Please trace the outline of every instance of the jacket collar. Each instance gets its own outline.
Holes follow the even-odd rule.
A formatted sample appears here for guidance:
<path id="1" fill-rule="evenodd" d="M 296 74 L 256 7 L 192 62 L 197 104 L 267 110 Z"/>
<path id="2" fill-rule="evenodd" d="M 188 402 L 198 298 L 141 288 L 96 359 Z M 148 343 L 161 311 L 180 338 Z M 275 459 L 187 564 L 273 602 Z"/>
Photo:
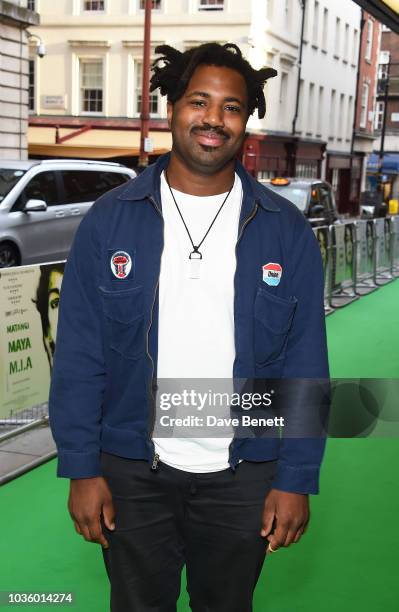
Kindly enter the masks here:
<path id="1" fill-rule="evenodd" d="M 160 201 L 160 176 L 163 170 L 167 167 L 170 157 L 170 152 L 160 156 L 155 163 L 150 165 L 140 174 L 135 178 L 128 182 L 127 186 L 117 198 L 121 200 L 143 200 L 150 196 L 155 197 L 156 200 Z M 266 210 L 272 212 L 280 212 L 280 207 L 272 198 L 268 191 L 248 173 L 239 160 L 236 160 L 235 170 L 242 181 L 244 196 L 248 196 L 255 200 Z"/>

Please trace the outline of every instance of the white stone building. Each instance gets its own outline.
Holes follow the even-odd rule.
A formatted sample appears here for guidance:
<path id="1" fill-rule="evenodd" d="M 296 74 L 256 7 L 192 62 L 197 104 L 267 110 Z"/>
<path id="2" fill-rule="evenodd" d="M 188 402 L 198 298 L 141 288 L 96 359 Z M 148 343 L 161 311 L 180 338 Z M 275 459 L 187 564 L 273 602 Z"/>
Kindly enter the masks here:
<path id="1" fill-rule="evenodd" d="M 155 0 L 152 21 L 152 48 L 161 43 L 171 44 L 182 49 L 208 41 L 236 42 L 255 67 L 273 66 L 279 74 L 266 85 L 267 112 L 265 120 L 259 120 L 255 114 L 248 123 L 249 137 L 244 148 L 244 160 L 251 171 L 259 176 L 298 172 L 310 176 L 320 175 L 325 169 L 324 150 L 341 160 L 349 155 L 356 82 L 357 49 L 359 44 L 360 8 L 350 0 L 307 0 L 300 85 L 298 79 L 301 40 L 302 2 L 298 0 Z M 41 26 L 35 29 L 46 45 L 47 53 L 42 61 L 32 60 L 34 90 L 31 107 L 30 152 L 37 155 L 74 155 L 130 159 L 138 153 L 142 47 L 144 17 L 143 0 L 36 0 L 36 7 L 41 16 Z M 157 154 L 170 148 L 170 136 L 166 130 L 166 103 L 155 93 L 151 98 L 151 128 Z M 292 128 L 299 93 L 299 102 L 295 133 Z"/>
<path id="2" fill-rule="evenodd" d="M 39 16 L 28 7 L 28 0 L 0 1 L 0 138 L 0 158 L 5 159 L 26 159 L 28 155 L 27 150 L 28 106 L 28 38 L 25 30 L 30 26 L 38 24 Z"/>

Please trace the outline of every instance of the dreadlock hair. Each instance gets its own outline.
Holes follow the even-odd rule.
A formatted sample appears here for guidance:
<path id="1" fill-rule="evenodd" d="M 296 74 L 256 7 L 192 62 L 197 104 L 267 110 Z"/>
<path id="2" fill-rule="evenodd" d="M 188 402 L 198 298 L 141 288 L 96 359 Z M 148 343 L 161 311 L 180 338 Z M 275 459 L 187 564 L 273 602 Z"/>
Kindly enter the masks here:
<path id="1" fill-rule="evenodd" d="M 238 46 L 232 43 L 222 45 L 212 41 L 182 52 L 168 45 L 160 45 L 155 48 L 155 52 L 163 55 L 152 63 L 153 74 L 150 83 L 150 92 L 159 88 L 162 95 L 166 95 L 169 102 L 173 103 L 182 97 L 195 70 L 200 65 L 211 65 L 231 68 L 239 72 L 244 78 L 247 86 L 248 104 L 248 115 L 252 115 L 257 107 L 259 118 L 264 118 L 266 111 L 266 104 L 263 90 L 266 80 L 277 75 L 277 71 L 271 68 L 262 68 L 256 71 L 243 56 Z"/>

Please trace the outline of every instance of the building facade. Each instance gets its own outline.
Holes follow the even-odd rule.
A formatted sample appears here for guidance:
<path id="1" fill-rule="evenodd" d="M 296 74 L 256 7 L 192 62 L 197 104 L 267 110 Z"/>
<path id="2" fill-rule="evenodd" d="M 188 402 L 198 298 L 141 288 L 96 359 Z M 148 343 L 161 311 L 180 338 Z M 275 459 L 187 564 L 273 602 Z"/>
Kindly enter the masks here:
<path id="1" fill-rule="evenodd" d="M 357 90 L 356 95 L 356 108 L 353 134 L 351 180 L 349 199 L 350 209 L 353 214 L 357 214 L 359 210 L 360 193 L 366 189 L 366 171 L 368 159 L 373 150 L 376 135 L 375 130 L 375 119 L 374 115 L 377 89 L 377 73 L 380 50 L 381 24 L 369 13 L 362 11 L 361 24 L 360 22 L 361 41 L 359 53 Z"/>
<path id="2" fill-rule="evenodd" d="M 371 190 L 382 189 L 385 201 L 399 198 L 399 35 L 383 26 L 381 37 L 381 48 L 379 58 L 377 92 L 374 122 L 375 131 L 378 136 L 374 143 L 374 154 L 370 157 L 367 170 L 368 186 Z"/>
<path id="3" fill-rule="evenodd" d="M 340 203 L 344 202 L 345 171 L 349 168 L 355 97 L 361 8 L 350 0 L 306 0 L 250 0 L 244 3 L 240 0 L 153 0 L 152 23 L 152 58 L 155 59 L 155 46 L 164 42 L 182 50 L 209 41 L 237 43 L 254 67 L 268 66 L 277 69 L 278 76 L 270 80 L 265 87 L 267 110 L 266 117 L 260 121 L 255 113 L 248 122 L 248 133 L 243 149 L 243 160 L 247 168 L 258 178 L 284 175 L 327 176 L 334 185 Z M 139 142 L 144 11 L 144 1 L 138 0 L 35 0 L 41 16 L 41 25 L 37 30 L 46 45 L 47 53 L 41 62 L 31 60 L 33 91 L 31 98 L 30 137 L 30 155 L 88 156 L 122 160 L 130 165 L 137 159 Z M 155 156 L 171 147 L 171 141 L 166 122 L 166 101 L 155 92 L 151 97 L 150 135 L 153 139 Z"/>
<path id="4" fill-rule="evenodd" d="M 0 158 L 5 159 L 17 159 L 22 160 L 28 157 L 27 135 L 28 127 L 29 80 L 29 59 L 27 28 L 39 24 L 39 15 L 32 10 L 27 0 L 4 1 L 0 0 L 0 150 Z"/>

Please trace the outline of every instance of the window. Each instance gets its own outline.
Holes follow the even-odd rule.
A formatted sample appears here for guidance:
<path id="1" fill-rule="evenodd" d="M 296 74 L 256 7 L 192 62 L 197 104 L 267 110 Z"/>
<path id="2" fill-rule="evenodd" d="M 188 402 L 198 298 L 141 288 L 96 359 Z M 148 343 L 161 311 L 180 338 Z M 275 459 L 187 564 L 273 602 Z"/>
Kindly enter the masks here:
<path id="1" fill-rule="evenodd" d="M 339 17 L 336 18 L 335 39 L 335 45 L 334 52 L 336 56 L 339 56 L 340 52 L 341 43 L 340 39 L 341 21 Z"/>
<path id="2" fill-rule="evenodd" d="M 29 111 L 35 111 L 35 59 L 29 59 L 29 70 L 28 101 L 28 105 Z"/>
<path id="3" fill-rule="evenodd" d="M 379 131 L 382 129 L 385 105 L 383 101 L 380 101 L 376 102 L 375 114 L 374 129 Z"/>
<path id="4" fill-rule="evenodd" d="M 314 4 L 313 28 L 312 41 L 314 45 L 318 45 L 318 41 L 319 21 L 319 2 L 316 0 Z"/>
<path id="5" fill-rule="evenodd" d="M 349 24 L 345 24 L 345 29 L 344 48 L 344 55 L 343 53 L 344 60 L 348 61 L 349 59 Z"/>
<path id="6" fill-rule="evenodd" d="M 324 110 L 324 87 L 320 86 L 319 89 L 318 114 L 317 112 L 317 135 L 321 135 L 322 133 L 322 122 Z"/>
<path id="7" fill-rule="evenodd" d="M 102 60 L 90 59 L 80 59 L 80 73 L 81 77 L 80 82 L 81 112 L 88 113 L 103 113 L 103 65 Z"/>
<path id="8" fill-rule="evenodd" d="M 336 90 L 332 89 L 331 94 L 330 118 L 330 124 L 329 129 L 330 133 L 330 137 L 335 137 L 335 121 L 336 107 L 335 109 L 336 103 Z"/>
<path id="9" fill-rule="evenodd" d="M 105 1 L 103 0 L 84 0 L 83 3 L 83 10 L 86 11 L 104 11 L 105 9 Z"/>
<path id="10" fill-rule="evenodd" d="M 286 104 L 287 99 L 288 83 L 288 73 L 284 72 L 281 72 L 280 89 L 280 93 L 279 102 L 282 109 L 284 109 Z"/>
<path id="11" fill-rule="evenodd" d="M 322 42 L 322 49 L 325 50 L 327 49 L 328 43 L 328 9 L 324 7 L 323 16 L 323 21 Z"/>
<path id="12" fill-rule="evenodd" d="M 284 10 L 285 12 L 285 18 L 286 26 L 289 27 L 290 27 L 291 22 L 292 8 L 292 0 L 285 0 Z"/>
<path id="13" fill-rule="evenodd" d="M 161 0 L 152 0 L 152 10 L 161 10 Z M 144 10 L 145 8 L 145 0 L 140 0 L 139 4 L 139 8 L 140 10 Z"/>
<path id="14" fill-rule="evenodd" d="M 267 19 L 270 20 L 272 19 L 273 15 L 273 11 L 274 7 L 273 0 L 267 0 Z"/>
<path id="15" fill-rule="evenodd" d="M 345 124 L 344 109 L 345 95 L 341 93 L 340 97 L 339 114 L 339 137 L 342 138 L 344 137 L 345 133 L 344 133 L 346 125 Z"/>
<path id="16" fill-rule="evenodd" d="M 135 65 L 135 106 L 134 111 L 137 115 L 141 113 L 142 87 L 142 62 L 136 60 Z M 153 115 L 158 115 L 160 107 L 159 95 L 158 91 L 150 93 L 149 104 L 149 113 Z"/>
<path id="17" fill-rule="evenodd" d="M 198 9 L 198 10 L 202 11 L 209 10 L 222 11 L 224 8 L 224 0 L 199 0 Z"/>
<path id="18" fill-rule="evenodd" d="M 354 120 L 353 113 L 353 96 L 349 96 L 348 98 L 347 115 L 347 125 L 346 132 L 348 137 L 350 137 L 352 133 L 353 123 L 353 118 Z"/>
<path id="19" fill-rule="evenodd" d="M 366 128 L 367 118 L 368 101 L 369 95 L 369 85 L 366 83 L 364 83 L 362 89 L 361 105 L 360 122 L 360 127 L 362 128 Z"/>
<path id="20" fill-rule="evenodd" d="M 64 202 L 67 204 L 73 204 L 94 201 L 103 194 L 117 186 L 126 182 L 130 177 L 125 174 L 113 172 L 82 170 L 63 170 L 62 173 L 64 188 Z"/>
<path id="21" fill-rule="evenodd" d="M 358 52 L 359 52 L 358 48 L 359 40 L 359 32 L 356 28 L 354 31 L 353 39 L 352 58 L 352 64 L 357 64 Z"/>
<path id="22" fill-rule="evenodd" d="M 304 129 L 303 122 L 304 97 L 304 80 L 300 78 L 299 91 L 299 95 L 298 114 L 296 132 L 297 132 L 301 133 Z"/>
<path id="23" fill-rule="evenodd" d="M 60 204 L 58 197 L 58 192 L 56 182 L 55 172 L 42 172 L 31 179 L 21 195 L 20 201 L 23 207 L 29 199 L 37 199 L 44 200 L 48 206 Z"/>
<path id="24" fill-rule="evenodd" d="M 367 26 L 367 37 L 366 44 L 365 59 L 370 61 L 371 59 L 372 52 L 373 34 L 373 21 L 370 19 L 368 19 Z"/>
<path id="25" fill-rule="evenodd" d="M 36 0 L 28 0 L 27 5 L 27 9 L 33 11 L 37 10 L 36 9 L 35 4 L 36 4 Z"/>
<path id="26" fill-rule="evenodd" d="M 313 133 L 314 113 L 314 91 L 315 87 L 314 83 L 310 83 L 309 86 L 308 110 L 308 117 L 306 133 Z"/>

